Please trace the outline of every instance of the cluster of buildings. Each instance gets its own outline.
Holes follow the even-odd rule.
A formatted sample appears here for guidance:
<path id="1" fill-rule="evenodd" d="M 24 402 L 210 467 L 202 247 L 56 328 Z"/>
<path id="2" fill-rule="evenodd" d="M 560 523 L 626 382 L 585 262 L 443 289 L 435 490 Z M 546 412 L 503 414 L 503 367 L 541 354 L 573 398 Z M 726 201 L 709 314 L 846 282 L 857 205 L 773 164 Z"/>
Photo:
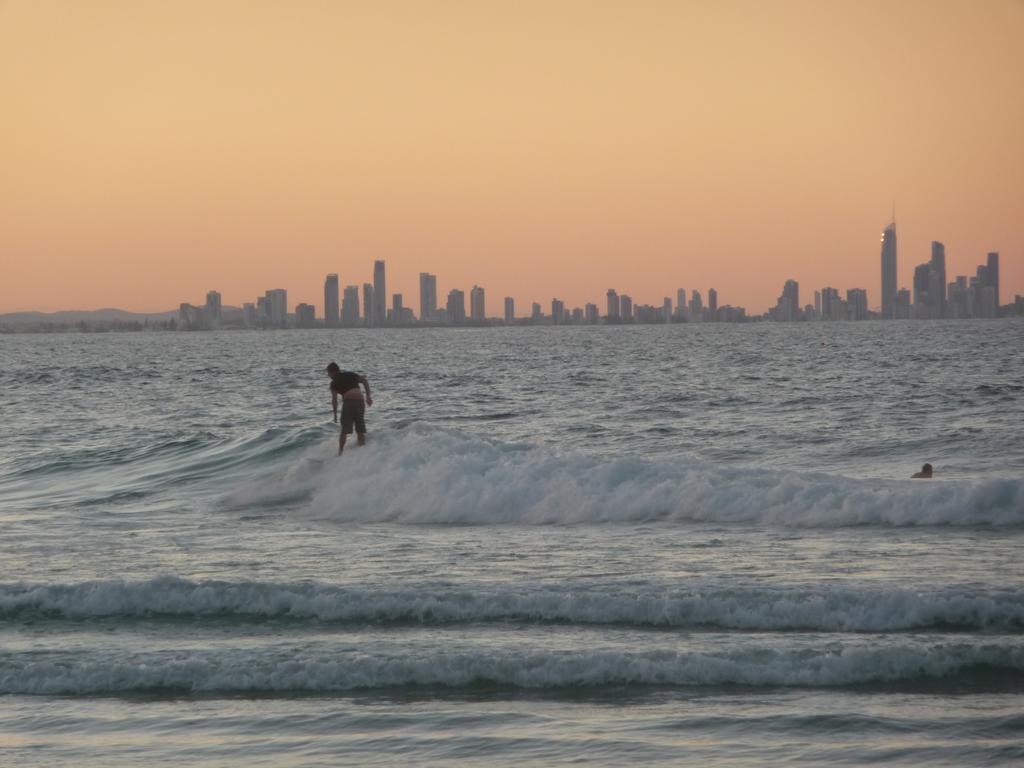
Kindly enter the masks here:
<path id="1" fill-rule="evenodd" d="M 897 242 L 895 220 L 884 229 L 881 240 L 881 308 L 879 312 L 869 311 L 866 288 L 847 288 L 844 299 L 836 288 L 828 287 L 814 291 L 814 303 L 801 306 L 797 280 L 787 280 L 775 305 L 767 313 L 767 319 L 782 322 L 813 320 L 835 321 L 921 319 L 952 319 L 993 318 L 1003 315 L 1024 314 L 1024 301 L 1019 295 L 1013 304 L 1001 307 L 999 288 L 999 252 L 988 252 L 985 264 L 978 265 L 975 276 L 959 276 L 947 283 L 945 248 L 941 242 L 932 241 L 930 260 L 914 268 L 913 291 L 897 287 Z"/>
<path id="2" fill-rule="evenodd" d="M 881 310 L 870 310 L 866 288 L 849 288 L 843 296 L 837 288 L 827 287 L 814 291 L 814 301 L 801 306 L 799 282 L 787 279 L 776 303 L 764 316 L 749 319 L 743 307 L 719 306 L 717 290 L 708 289 L 706 304 L 700 291 L 677 289 L 675 301 L 666 296 L 660 305 L 635 304 L 629 295 L 608 289 L 603 314 L 596 303 L 569 309 L 561 299 L 552 299 L 548 313 L 540 303 L 532 303 L 528 315 L 517 315 L 514 298 L 504 297 L 502 315 L 488 315 L 485 288 L 474 285 L 467 295 L 462 289 L 449 290 L 443 304 L 439 303 L 436 275 L 424 272 L 419 274 L 419 315 L 415 314 L 401 293 L 388 294 L 385 261 L 374 261 L 372 282 L 341 287 L 337 273 L 325 276 L 323 313 L 319 318 L 313 305 L 300 302 L 290 314 L 286 289 L 272 289 L 240 309 L 222 307 L 220 292 L 209 291 L 205 305 L 180 304 L 177 328 L 185 330 L 202 330 L 226 327 L 277 329 L 292 327 L 303 328 L 440 326 L 648 324 L 711 322 L 744 322 L 755 318 L 783 322 L 808 321 L 842 321 L 952 318 L 985 318 L 1024 313 L 1024 298 L 1017 296 L 1014 304 L 1000 307 L 998 252 L 990 252 L 973 277 L 959 276 L 947 283 L 945 248 L 941 242 L 932 242 L 931 259 L 915 268 L 912 290 L 897 287 L 897 244 L 895 220 L 883 232 L 881 242 Z"/>
<path id="3" fill-rule="evenodd" d="M 313 305 L 301 303 L 289 314 L 286 289 L 271 289 L 252 303 L 244 303 L 240 311 L 222 307 L 220 292 L 209 291 L 205 305 L 180 304 L 177 327 L 182 330 L 205 330 L 229 327 L 261 328 L 266 329 L 329 327 L 483 326 L 494 325 L 654 324 L 678 322 L 741 322 L 747 319 L 744 308 L 718 305 L 717 291 L 710 289 L 706 306 L 699 291 L 693 290 L 688 301 L 686 289 L 678 289 L 675 307 L 668 296 L 658 306 L 634 304 L 630 296 L 608 289 L 605 314 L 601 314 L 597 305 L 589 303 L 582 307 L 570 308 L 560 299 L 552 299 L 549 314 L 540 303 L 532 303 L 529 315 L 518 316 L 513 297 L 504 297 L 502 316 L 488 316 L 485 288 L 474 285 L 467 296 L 461 288 L 448 291 L 443 305 L 439 305 L 436 275 L 424 272 L 419 274 L 419 316 L 406 303 L 402 293 L 387 294 L 386 262 L 377 259 L 374 263 L 372 282 L 341 287 L 338 274 L 327 274 L 324 284 L 323 314 L 319 318 Z"/>

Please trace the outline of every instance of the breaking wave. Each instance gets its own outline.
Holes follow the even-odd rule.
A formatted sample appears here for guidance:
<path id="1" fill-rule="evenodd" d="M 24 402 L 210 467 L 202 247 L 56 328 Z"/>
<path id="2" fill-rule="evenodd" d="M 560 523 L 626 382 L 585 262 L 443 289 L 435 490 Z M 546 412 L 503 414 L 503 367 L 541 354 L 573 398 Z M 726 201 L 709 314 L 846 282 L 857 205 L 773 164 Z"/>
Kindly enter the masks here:
<path id="1" fill-rule="evenodd" d="M 830 651 L 740 651 L 716 653 L 601 650 L 520 652 L 511 650 L 386 654 L 341 650 L 330 653 L 286 653 L 280 650 L 228 655 L 199 651 L 109 655 L 84 659 L 36 658 L 27 661 L 19 656 L 0 658 L 0 694 L 88 695 L 167 691 L 204 694 L 336 692 L 369 689 L 424 687 L 462 688 L 480 686 L 530 689 L 709 686 L 832 687 L 884 683 L 940 681 L 950 685 L 996 684 L 1018 688 L 1024 681 L 1024 649 L 1018 647 L 939 644 L 926 648 L 861 648 Z"/>
<path id="2" fill-rule="evenodd" d="M 650 587 L 635 589 L 601 587 L 566 590 L 549 587 L 345 587 L 309 582 L 294 583 L 195 581 L 172 577 L 142 581 L 96 581 L 62 585 L 0 584 L 0 618 L 35 616 L 72 620 L 168 617 L 199 619 L 393 623 L 452 624 L 499 621 L 629 625 L 671 628 L 710 628 L 751 631 L 809 630 L 827 632 L 881 632 L 938 629 L 1024 632 L 1024 590 L 977 591 L 951 587 L 929 592 L 898 589 L 834 587 L 707 588 L 687 591 Z"/>
<path id="3" fill-rule="evenodd" d="M 341 459 L 331 457 L 323 445 L 299 459 L 288 471 L 251 484 L 223 499 L 228 506 L 263 505 L 280 498 L 304 498 L 306 513 L 340 522 L 391 522 L 411 524 L 564 524 L 634 522 L 687 522 L 750 523 L 802 527 L 955 525 L 1024 526 L 1024 480 L 1018 478 L 977 481 L 921 481 L 865 480 L 821 473 L 741 468 L 686 459 L 602 458 L 474 437 L 451 431 L 416 425 L 380 435 L 365 449 L 349 448 Z"/>

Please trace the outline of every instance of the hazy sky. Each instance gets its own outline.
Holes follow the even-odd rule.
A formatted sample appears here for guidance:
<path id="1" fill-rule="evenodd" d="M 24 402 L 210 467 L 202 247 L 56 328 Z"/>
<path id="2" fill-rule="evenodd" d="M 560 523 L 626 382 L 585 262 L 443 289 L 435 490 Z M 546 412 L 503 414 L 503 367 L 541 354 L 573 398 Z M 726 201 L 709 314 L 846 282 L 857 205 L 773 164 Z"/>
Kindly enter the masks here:
<path id="1" fill-rule="evenodd" d="M 488 313 L 499 314 L 502 295 L 515 295 L 522 314 L 530 301 L 598 302 L 610 286 L 642 303 L 657 303 L 680 287 L 719 290 L 720 301 L 761 312 L 776 299 L 786 278 L 799 279 L 805 304 L 816 287 L 866 287 L 871 307 L 879 306 L 879 237 L 896 204 L 900 285 L 909 287 L 914 265 L 927 259 L 931 239 L 946 243 L 948 275 L 971 274 L 989 249 L 1001 251 L 1003 303 L 1024 292 L 1024 7 L 1022 0 L 931 0 L 767 2 L 700 1 L 355 2 L 183 0 L 0 0 L 0 311 L 116 307 L 150 312 L 203 301 L 206 289 L 220 289 L 227 304 L 239 305 L 272 287 L 288 288 L 290 302 L 311 301 L 321 314 L 323 275 L 338 271 L 342 285 L 371 280 L 373 259 L 387 259 L 390 288 L 418 310 L 418 272 L 436 272 L 439 292 L 480 284 L 488 290 Z"/>

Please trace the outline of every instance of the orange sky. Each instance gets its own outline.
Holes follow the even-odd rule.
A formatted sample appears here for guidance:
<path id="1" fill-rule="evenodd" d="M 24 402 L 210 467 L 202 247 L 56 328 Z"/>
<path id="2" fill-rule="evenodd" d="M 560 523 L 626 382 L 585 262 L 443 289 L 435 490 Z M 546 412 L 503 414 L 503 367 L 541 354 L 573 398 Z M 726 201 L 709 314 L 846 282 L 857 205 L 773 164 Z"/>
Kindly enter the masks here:
<path id="1" fill-rule="evenodd" d="M 718 288 L 720 300 L 758 313 L 774 302 L 786 277 L 799 280 L 804 303 L 822 286 L 867 287 L 872 308 L 879 300 L 879 236 L 896 201 L 900 284 L 909 287 L 914 265 L 927 259 L 931 239 L 946 242 L 948 275 L 971 274 L 989 249 L 1001 251 L 1001 301 L 1024 292 L 1024 7 L 1022 0 L 779 1 L 583 0 L 348 2 L 229 0 L 0 0 L 0 311 L 116 308 L 163 311 L 219 288 L 227 304 L 238 305 L 275 286 L 322 309 L 323 275 L 338 271 L 342 284 L 370 281 L 373 258 L 387 259 L 390 289 L 418 310 L 418 272 L 435 272 L 440 293 L 479 284 L 488 290 L 488 313 L 499 314 L 502 295 L 515 295 L 522 315 L 531 301 L 598 302 L 610 286 L 642 303 L 658 303 L 678 288 Z"/>

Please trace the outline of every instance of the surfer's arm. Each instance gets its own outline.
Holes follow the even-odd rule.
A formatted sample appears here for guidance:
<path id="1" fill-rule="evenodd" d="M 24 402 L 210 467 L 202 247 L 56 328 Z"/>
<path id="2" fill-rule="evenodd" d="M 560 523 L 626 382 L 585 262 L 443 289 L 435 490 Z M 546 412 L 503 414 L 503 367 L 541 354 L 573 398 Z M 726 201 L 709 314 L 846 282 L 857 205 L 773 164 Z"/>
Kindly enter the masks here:
<path id="1" fill-rule="evenodd" d="M 337 422 L 338 411 L 337 404 L 337 393 L 332 387 L 331 392 L 331 399 L 333 415 L 333 421 Z"/>
<path id="2" fill-rule="evenodd" d="M 361 376 L 359 380 L 365 390 L 366 396 L 366 404 L 370 407 L 372 404 L 372 398 L 371 394 L 370 387 L 368 380 L 365 376 Z"/>

